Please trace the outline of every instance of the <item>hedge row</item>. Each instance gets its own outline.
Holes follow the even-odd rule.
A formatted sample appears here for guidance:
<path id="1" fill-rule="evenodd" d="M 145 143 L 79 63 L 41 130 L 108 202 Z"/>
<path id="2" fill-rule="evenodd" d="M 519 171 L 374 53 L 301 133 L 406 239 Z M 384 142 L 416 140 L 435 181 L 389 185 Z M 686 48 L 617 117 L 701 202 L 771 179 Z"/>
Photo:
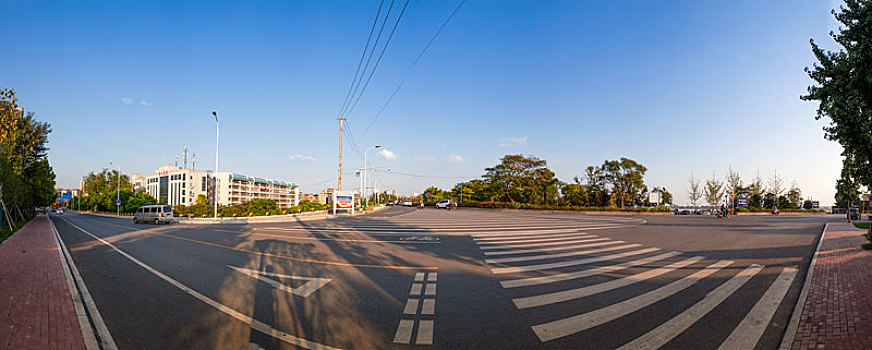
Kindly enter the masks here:
<path id="1" fill-rule="evenodd" d="M 572 206 L 567 206 L 532 204 L 520 203 L 494 202 L 463 202 L 458 205 L 462 207 L 483 208 L 506 209 L 521 209 L 544 210 L 588 211 L 596 211 L 637 212 L 641 213 L 646 212 L 671 212 L 672 210 L 668 207 L 663 206 L 651 207 L 627 207 L 623 208 L 615 207 L 594 207 Z"/>

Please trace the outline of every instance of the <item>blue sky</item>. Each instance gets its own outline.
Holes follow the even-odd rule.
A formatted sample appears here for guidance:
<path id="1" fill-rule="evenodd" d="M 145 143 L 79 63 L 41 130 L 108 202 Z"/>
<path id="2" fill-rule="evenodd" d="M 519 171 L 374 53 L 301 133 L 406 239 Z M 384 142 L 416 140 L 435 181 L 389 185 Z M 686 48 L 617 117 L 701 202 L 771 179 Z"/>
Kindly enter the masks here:
<path id="1" fill-rule="evenodd" d="M 607 1 L 467 1 L 415 67 L 412 63 L 459 1 L 412 0 L 367 90 L 348 120 L 360 150 L 379 143 L 394 156 L 369 152 L 373 166 L 391 166 L 391 173 L 378 173 L 379 186 L 413 194 L 432 184 L 447 188 L 459 180 L 476 178 L 505 154 L 520 153 L 542 157 L 563 181 L 569 181 L 589 165 L 600 165 L 604 159 L 633 158 L 648 167 L 647 184 L 667 187 L 680 203 L 687 203 L 687 180 L 692 171 L 699 178 L 724 177 L 730 165 L 747 181 L 756 173 L 768 179 L 776 170 L 788 185 L 795 180 L 806 195 L 830 205 L 841 166 L 839 145 L 823 140 L 824 121 L 814 121 L 815 104 L 798 100 L 811 81 L 802 70 L 814 62 L 808 43 L 809 37 L 829 48 L 836 48 L 826 33 L 834 28 L 830 1 Z M 3 1 L 4 20 L 0 24 L 7 52 L 0 61 L 0 86 L 15 88 L 22 105 L 53 126 L 49 156 L 61 187 L 76 187 L 82 176 L 117 161 L 125 172 L 149 173 L 180 155 L 184 144 L 197 154 L 197 169 L 214 168 L 215 126 L 209 111 L 217 109 L 221 122 L 220 169 L 291 181 L 310 193 L 335 185 L 338 141 L 337 115 L 353 76 L 380 1 L 107 1 L 103 2 Z M 363 159 L 346 144 L 344 188 L 358 186 L 354 173 Z M 403 87 L 376 121 L 374 117 L 401 82 Z"/>

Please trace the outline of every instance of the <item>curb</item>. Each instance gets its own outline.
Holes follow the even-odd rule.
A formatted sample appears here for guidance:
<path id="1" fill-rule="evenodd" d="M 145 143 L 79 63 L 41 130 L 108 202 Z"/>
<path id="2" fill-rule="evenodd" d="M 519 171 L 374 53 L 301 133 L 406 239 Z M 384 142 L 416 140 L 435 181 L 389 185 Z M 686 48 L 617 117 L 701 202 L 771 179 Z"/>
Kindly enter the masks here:
<path id="1" fill-rule="evenodd" d="M 812 280 L 815 267 L 822 243 L 825 238 L 829 223 L 825 223 L 824 229 L 821 234 L 815 251 L 806 274 L 804 284 L 802 288 L 793 312 L 792 313 L 780 345 L 777 349 L 782 350 L 788 350 L 792 348 L 792 344 L 795 338 L 799 323 L 808 295 L 808 291 L 811 285 Z"/>

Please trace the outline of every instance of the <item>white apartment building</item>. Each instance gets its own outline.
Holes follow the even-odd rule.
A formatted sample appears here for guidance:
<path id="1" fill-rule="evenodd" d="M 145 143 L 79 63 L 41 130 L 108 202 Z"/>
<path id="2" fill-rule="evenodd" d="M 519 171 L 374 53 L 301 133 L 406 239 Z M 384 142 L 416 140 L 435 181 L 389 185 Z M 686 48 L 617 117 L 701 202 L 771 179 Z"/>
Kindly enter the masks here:
<path id="1" fill-rule="evenodd" d="M 207 197 L 207 203 L 213 204 L 214 189 L 213 172 L 200 171 L 169 165 L 162 165 L 155 173 L 145 176 L 144 187 L 146 191 L 160 202 L 172 205 L 183 205 L 187 206 L 195 204 L 197 196 L 201 194 Z M 267 179 L 228 172 L 217 172 L 217 192 L 219 205 L 230 205 L 241 204 L 259 198 L 272 199 L 282 208 L 299 205 L 299 189 L 297 185 L 289 182 Z"/>

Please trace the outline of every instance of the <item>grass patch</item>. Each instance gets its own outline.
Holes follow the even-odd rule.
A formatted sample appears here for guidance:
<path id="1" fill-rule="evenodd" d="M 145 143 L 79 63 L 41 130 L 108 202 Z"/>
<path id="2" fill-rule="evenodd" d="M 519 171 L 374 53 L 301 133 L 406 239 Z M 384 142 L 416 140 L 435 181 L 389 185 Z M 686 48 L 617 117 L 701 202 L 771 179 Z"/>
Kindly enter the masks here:
<path id="1" fill-rule="evenodd" d="M 858 221 L 853 221 L 852 223 L 855 227 L 860 229 L 869 230 L 871 222 L 867 221 L 862 222 Z"/>
<path id="2" fill-rule="evenodd" d="M 28 223 L 31 220 L 27 220 L 16 223 L 13 223 L 13 229 L 11 232 L 9 229 L 9 225 L 5 222 L 2 223 L 2 227 L 0 227 L 0 243 L 1 243 L 11 236 L 13 233 Z"/>

